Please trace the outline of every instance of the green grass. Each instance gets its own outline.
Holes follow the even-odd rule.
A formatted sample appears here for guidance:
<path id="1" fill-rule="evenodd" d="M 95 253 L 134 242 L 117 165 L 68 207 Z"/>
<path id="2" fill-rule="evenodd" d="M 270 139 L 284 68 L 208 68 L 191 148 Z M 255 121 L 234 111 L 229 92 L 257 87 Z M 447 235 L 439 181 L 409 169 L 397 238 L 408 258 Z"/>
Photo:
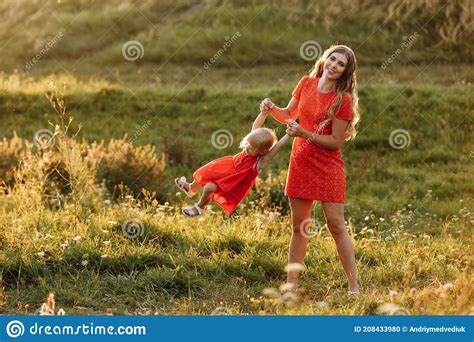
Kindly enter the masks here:
<path id="1" fill-rule="evenodd" d="M 106 308 L 112 308 L 115 313 L 127 314 L 150 310 L 166 314 L 209 314 L 218 307 L 226 307 L 231 313 L 242 314 L 275 313 L 328 314 L 373 314 L 380 301 L 390 302 L 388 290 L 400 291 L 395 303 L 408 309 L 414 314 L 462 314 L 470 310 L 467 301 L 472 294 L 468 281 L 469 247 L 473 239 L 465 230 L 469 223 L 463 219 L 435 226 L 439 234 L 431 236 L 420 233 L 410 234 L 398 224 L 409 214 L 395 216 L 382 227 L 377 217 L 367 223 L 372 229 L 352 233 L 355 240 L 357 263 L 365 296 L 352 301 L 345 297 L 345 280 L 333 242 L 324 229 L 310 239 L 310 249 L 305 261 L 308 270 L 302 274 L 301 284 L 303 304 L 295 308 L 287 308 L 262 295 L 264 288 L 278 287 L 283 282 L 287 251 L 289 219 L 267 212 L 249 212 L 226 224 L 220 213 L 211 213 L 203 220 L 184 219 L 172 206 L 136 206 L 136 202 L 128 200 L 113 208 L 103 205 L 95 207 L 96 212 L 85 221 L 76 219 L 74 207 L 55 213 L 39 209 L 21 217 L 13 231 L 4 229 L 13 216 L 11 212 L 2 223 L 3 238 L 2 255 L 3 283 L 6 302 L 1 309 L 3 313 L 20 313 L 25 304 L 29 305 L 25 313 L 33 313 L 50 291 L 56 294 L 58 306 L 64 308 L 68 314 L 88 314 L 105 312 Z M 121 225 L 128 219 L 140 220 L 144 226 L 144 234 L 135 239 L 128 239 L 123 236 Z M 448 282 L 455 284 L 455 290 L 445 300 L 434 294 L 435 289 Z M 326 309 L 317 308 L 316 303 L 324 300 L 330 306 Z M 41 224 L 34 224 L 34 217 L 42 216 Z M 419 289 L 416 295 L 409 294 L 409 288 Z M 78 235 L 82 238 L 77 242 L 72 239 Z M 80 264 L 87 259 L 88 265 Z"/>
<path id="2" fill-rule="evenodd" d="M 37 165 L 47 154 L 25 162 L 26 183 L 17 184 L 10 195 L 0 197 L 2 212 L 0 266 L 2 277 L 1 312 L 8 314 L 34 314 L 50 291 L 56 293 L 57 305 L 70 314 L 104 313 L 107 307 L 120 314 L 211 314 L 214 310 L 237 314 L 375 314 L 381 303 L 391 302 L 416 314 L 466 314 L 472 311 L 468 303 L 472 302 L 472 275 L 470 250 L 472 243 L 472 134 L 472 97 L 469 85 L 442 86 L 407 84 L 362 86 L 360 91 L 363 114 L 359 136 L 343 148 L 348 180 L 346 219 L 355 242 L 357 263 L 364 295 L 357 299 L 345 298 L 346 283 L 334 245 L 326 229 L 320 226 L 310 241 L 298 302 L 288 306 L 278 298 L 263 296 L 264 289 L 277 288 L 284 281 L 290 221 L 283 191 L 289 146 L 272 166 L 272 176 L 258 180 L 255 190 L 240 207 L 238 216 L 226 222 L 220 209 L 214 207 L 204 219 L 192 220 L 183 218 L 178 210 L 188 202 L 176 194 L 173 185 L 163 188 L 170 203 L 138 201 L 131 197 L 122 197 L 109 203 L 103 188 L 88 182 L 93 173 L 72 158 L 67 165 L 76 177 L 72 184 L 73 193 L 60 210 L 46 206 L 43 200 L 42 180 Z M 83 126 L 78 139 L 109 139 L 134 132 L 129 129 L 150 119 L 154 123 L 136 139 L 135 145 L 153 144 L 169 154 L 165 178 L 169 184 L 175 175 L 188 174 L 203 161 L 236 151 L 237 138 L 246 132 L 255 114 L 257 101 L 269 94 L 278 104 L 287 101 L 291 86 L 266 91 L 260 89 L 231 91 L 221 94 L 199 88 L 186 90 L 177 96 L 172 92 L 138 89 L 134 92 L 116 87 L 81 84 L 68 89 L 65 99 L 70 112 Z M 40 86 L 34 91 L 19 92 L 13 88 L 3 94 L 0 104 L 5 116 L 1 124 L 4 131 L 11 127 L 28 139 L 40 128 L 48 127 L 47 120 L 57 121 L 47 101 L 39 92 Z M 234 147 L 217 151 L 210 143 L 210 135 L 218 128 L 228 128 L 235 137 Z M 401 150 L 391 149 L 387 136 L 396 128 L 409 130 L 412 144 Z M 122 232 L 122 225 L 129 219 L 142 221 L 144 234 L 135 239 L 127 239 Z M 313 214 L 316 223 L 324 221 L 317 205 Z M 454 291 L 439 290 L 445 283 L 454 283 Z M 398 297 L 390 298 L 389 290 L 398 290 Z M 281 126 L 268 122 L 281 133 Z M 282 205 L 280 215 L 274 204 Z"/>
<path id="3" fill-rule="evenodd" d="M 473 314 L 472 255 L 473 193 L 473 112 L 472 21 L 466 1 L 448 3 L 419 1 L 365 2 L 252 1 L 252 5 L 238 1 L 46 1 L 22 1 L 0 4 L 2 53 L 0 84 L 1 173 L 10 175 L 17 161 L 14 133 L 31 142 L 35 133 L 58 119 L 45 96 L 54 84 L 63 90 L 68 116 L 75 117 L 69 131 L 81 128 L 74 142 L 59 133 L 53 152 L 30 155 L 24 145 L 18 182 L 0 194 L 0 312 L 6 314 L 36 314 L 49 292 L 55 292 L 57 304 L 69 314 L 103 314 L 109 307 L 117 314 L 211 314 L 216 312 L 236 314 L 377 314 L 379 305 L 390 302 L 415 314 Z M 263 97 L 270 97 L 279 105 L 285 105 L 298 81 L 313 65 L 301 59 L 299 47 L 306 40 L 317 40 L 323 49 L 336 42 L 352 45 L 358 58 L 358 80 L 362 117 L 357 138 L 343 146 L 348 188 L 345 218 L 356 248 L 356 258 L 363 296 L 347 299 L 345 278 L 319 204 L 313 210 L 314 227 L 296 301 L 285 301 L 276 289 L 284 282 L 291 221 L 284 190 L 290 147 L 286 147 L 257 183 L 251 194 L 239 207 L 237 215 L 227 220 L 218 207 L 212 205 L 203 219 L 185 220 L 179 210 L 192 202 L 177 193 L 172 179 L 183 174 L 189 177 L 195 168 L 219 156 L 238 153 L 238 141 L 248 132 Z M 115 197 L 98 179 L 97 157 L 92 151 L 118 154 L 108 166 L 115 180 L 157 191 L 157 202 L 149 196 L 134 198 L 125 191 Z M 68 192 L 59 207 L 50 201 L 57 195 L 54 181 L 61 183 L 62 176 L 48 177 L 43 166 L 58 160 L 64 162 Z M 121 52 L 124 42 L 137 39 L 144 47 L 144 58 L 134 62 L 125 61 Z M 234 145 L 218 151 L 211 143 L 212 133 L 221 128 L 231 131 Z M 397 151 L 389 145 L 389 135 L 398 128 L 409 132 L 411 144 Z M 399 48 L 403 38 L 416 32 L 421 35 L 384 70 L 382 64 Z M 242 36 L 207 70 L 203 66 L 236 31 Z M 65 35 L 29 70 L 26 65 L 59 31 Z M 126 238 L 121 228 L 129 219 L 141 224 L 144 232 L 135 239 Z M 138 148 L 148 144 L 156 147 L 156 157 L 165 156 L 165 172 L 161 172 L 157 161 Z M 129 154 L 118 149 L 125 134 L 134 147 Z M 285 128 L 269 118 L 266 124 L 282 135 Z M 90 143 L 103 140 L 112 146 L 94 150 Z M 453 284 L 453 290 L 442 289 L 444 284 Z M 389 291 L 399 291 L 393 298 Z"/>
<path id="4" fill-rule="evenodd" d="M 372 83 L 359 87 L 362 118 L 356 140 L 344 144 L 343 151 L 347 174 L 349 214 L 359 218 L 365 216 L 361 208 L 369 208 L 379 215 L 388 215 L 410 203 L 416 208 L 444 217 L 458 213 L 472 197 L 473 185 L 469 176 L 472 172 L 471 153 L 474 149 L 472 134 L 473 127 L 472 114 L 473 101 L 471 85 L 453 84 L 448 86 L 404 83 L 394 84 Z M 198 167 L 219 156 L 237 153 L 239 140 L 247 133 L 257 113 L 259 101 L 268 95 L 280 106 L 288 101 L 293 85 L 289 82 L 271 88 L 229 89 L 224 92 L 202 87 L 185 87 L 177 92 L 170 88 L 158 89 L 130 88 L 91 83 L 67 85 L 65 99 L 69 114 L 74 118 L 73 127 L 82 126 L 77 140 L 86 139 L 90 142 L 123 137 L 126 133 L 136 146 L 150 144 L 157 147 L 157 154 L 165 153 L 167 162 L 164 179 L 155 181 L 159 184 L 172 184 L 172 179 L 181 174 L 189 176 Z M 49 127 L 48 121 L 55 121 L 54 113 L 41 91 L 49 89 L 43 83 L 34 83 L 31 89 L 23 92 L 11 87 L 0 96 L 0 112 L 5 113 L 0 125 L 0 130 L 9 138 L 15 130 L 18 135 L 31 141 L 36 131 Z M 389 134 L 396 129 L 407 129 L 411 140 L 410 145 L 399 151 L 389 145 Z M 230 130 L 234 144 L 220 151 L 211 144 L 212 133 L 219 129 Z M 290 150 L 289 144 L 270 168 L 275 174 L 286 169 Z M 175 203 L 175 190 L 173 186 L 150 186 L 158 190 L 164 199 Z M 275 129 L 280 136 L 285 128 L 269 118 L 266 125 Z M 458 203 L 458 199 L 464 199 L 466 203 Z M 60 84 L 68 79 L 55 82 Z"/>
<path id="5" fill-rule="evenodd" d="M 200 67 L 225 45 L 226 39 L 239 31 L 240 37 L 212 67 L 221 68 L 248 67 L 258 65 L 292 64 L 301 60 L 299 54 L 300 45 L 307 40 L 317 40 L 323 49 L 336 42 L 345 43 L 353 47 L 362 65 L 380 66 L 401 46 L 403 39 L 417 32 L 418 36 L 413 45 L 397 57 L 397 64 L 406 65 L 436 62 L 447 63 L 471 63 L 473 42 L 472 19 L 467 0 L 451 3 L 440 1 L 425 2 L 420 0 L 381 2 L 350 1 L 334 2 L 326 0 L 315 3 L 301 0 L 283 2 L 278 0 L 245 2 L 216 0 L 206 1 L 171 1 L 147 2 L 127 0 L 92 1 L 36 1 L 22 0 L 12 4 L 7 2 L 0 6 L 0 12 L 5 19 L 0 26 L 1 49 L 4 57 L 0 63 L 3 70 L 9 73 L 16 69 L 34 75 L 46 75 L 51 72 L 66 72 L 77 75 L 96 75 L 100 72 L 101 77 L 119 72 L 124 64 L 135 66 L 150 63 L 154 65 L 156 70 L 168 65 L 178 66 L 189 65 Z M 144 47 L 144 57 L 136 62 L 128 62 L 122 58 L 122 45 L 131 40 L 138 40 Z M 40 52 L 50 38 L 54 37 L 60 32 L 64 35 L 30 69 L 25 65 Z M 21 24 L 24 29 L 16 30 Z"/>

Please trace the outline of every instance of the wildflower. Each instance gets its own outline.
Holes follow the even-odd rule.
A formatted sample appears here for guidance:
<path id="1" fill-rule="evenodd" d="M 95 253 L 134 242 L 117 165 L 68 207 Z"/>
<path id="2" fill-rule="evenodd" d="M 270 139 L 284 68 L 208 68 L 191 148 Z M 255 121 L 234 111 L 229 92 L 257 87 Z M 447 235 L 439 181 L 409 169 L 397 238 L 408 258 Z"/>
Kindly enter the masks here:
<path id="1" fill-rule="evenodd" d="M 81 265 L 83 266 L 87 266 L 89 262 L 88 260 L 82 260 Z"/>
<path id="2" fill-rule="evenodd" d="M 103 201 L 104 205 L 108 206 L 109 204 L 110 206 L 111 201 L 110 203 L 110 200 L 105 200 Z"/>
<path id="3" fill-rule="evenodd" d="M 225 307 L 221 306 L 219 307 L 218 307 L 211 312 L 211 315 L 229 315 L 229 309 Z"/>
<path id="4" fill-rule="evenodd" d="M 320 302 L 316 302 L 315 305 L 318 309 L 327 309 L 329 308 L 329 304 L 325 301 L 318 301 Z"/>
<path id="5" fill-rule="evenodd" d="M 117 221 L 110 220 L 106 222 L 109 224 L 114 225 L 118 224 L 117 223 Z"/>
<path id="6" fill-rule="evenodd" d="M 103 259 L 108 258 L 108 254 L 102 254 L 101 257 Z"/>
<path id="7" fill-rule="evenodd" d="M 409 310 L 403 307 L 401 307 L 392 303 L 384 303 L 377 308 L 377 311 L 382 314 L 395 315 L 408 315 L 410 314 Z"/>
<path id="8" fill-rule="evenodd" d="M 36 254 L 40 257 L 44 257 L 45 256 L 45 252 L 43 251 L 41 251 Z"/>
<path id="9" fill-rule="evenodd" d="M 107 241 L 103 241 L 101 242 L 105 245 L 108 245 L 112 242 L 109 240 L 105 240 Z"/>
<path id="10" fill-rule="evenodd" d="M 284 270 L 286 271 L 284 272 L 299 272 L 304 270 L 305 268 L 305 266 L 303 264 L 299 263 L 289 263 L 289 264 L 285 266 Z"/>
<path id="11" fill-rule="evenodd" d="M 455 286 L 451 283 L 447 283 L 443 285 L 443 290 L 447 292 L 452 290 L 454 287 Z"/>
<path id="12" fill-rule="evenodd" d="M 398 292 L 394 290 L 390 290 L 389 293 L 390 296 L 393 300 L 398 294 Z"/>
<path id="13" fill-rule="evenodd" d="M 55 302 L 54 293 L 50 293 L 46 299 L 46 300 L 42 305 L 40 309 L 40 315 L 54 315 L 55 313 Z"/>
<path id="14" fill-rule="evenodd" d="M 78 242 L 81 240 L 81 236 L 79 235 L 78 235 L 74 237 L 73 240 L 73 241 Z"/>
<path id="15" fill-rule="evenodd" d="M 58 310 L 57 313 L 58 316 L 64 316 L 65 314 L 65 312 L 62 308 Z"/>
<path id="16" fill-rule="evenodd" d="M 386 221 L 385 220 L 385 219 L 381 217 L 378 219 L 382 222 Z"/>
<path id="17" fill-rule="evenodd" d="M 294 284 L 292 283 L 285 283 L 281 285 L 279 289 L 281 293 L 288 292 L 288 291 L 292 291 L 294 288 Z"/>
<path id="18" fill-rule="evenodd" d="M 265 288 L 262 293 L 267 296 L 277 298 L 279 296 L 279 292 L 274 288 Z"/>
<path id="19" fill-rule="evenodd" d="M 369 219 L 369 216 L 367 216 L 363 219 L 366 221 L 370 220 Z"/>
<path id="20" fill-rule="evenodd" d="M 411 288 L 410 290 L 410 294 L 413 295 L 417 292 L 417 289 L 415 288 Z"/>

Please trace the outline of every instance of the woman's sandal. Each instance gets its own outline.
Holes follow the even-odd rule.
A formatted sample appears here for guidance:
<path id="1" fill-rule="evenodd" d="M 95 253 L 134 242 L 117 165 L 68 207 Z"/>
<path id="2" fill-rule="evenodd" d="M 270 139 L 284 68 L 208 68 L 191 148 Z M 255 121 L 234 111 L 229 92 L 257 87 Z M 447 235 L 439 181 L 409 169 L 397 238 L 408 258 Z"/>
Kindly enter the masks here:
<path id="1" fill-rule="evenodd" d="M 186 183 L 186 179 L 183 175 L 183 177 L 175 179 L 175 185 L 189 197 L 192 197 L 198 192 L 191 190 L 191 188 L 189 184 L 189 189 L 186 189 L 183 184 L 184 183 Z"/>
<path id="2" fill-rule="evenodd" d="M 205 209 L 200 207 L 197 203 L 192 207 L 186 208 L 182 210 L 182 212 L 185 216 L 190 217 L 194 217 L 204 215 L 205 211 Z M 196 210 L 196 211 L 194 210 L 195 208 Z M 197 210 L 197 214 L 196 212 Z"/>

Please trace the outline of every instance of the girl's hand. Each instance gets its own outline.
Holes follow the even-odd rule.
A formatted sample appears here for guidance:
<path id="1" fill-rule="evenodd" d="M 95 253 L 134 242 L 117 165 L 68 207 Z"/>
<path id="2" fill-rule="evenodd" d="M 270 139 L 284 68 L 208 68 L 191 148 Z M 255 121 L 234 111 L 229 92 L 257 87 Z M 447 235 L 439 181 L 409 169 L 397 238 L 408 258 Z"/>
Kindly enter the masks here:
<path id="1" fill-rule="evenodd" d="M 287 128 L 286 133 L 291 137 L 303 137 L 305 132 L 305 130 L 301 128 L 301 126 L 295 121 L 296 120 L 291 119 L 287 120 Z"/>
<path id="2" fill-rule="evenodd" d="M 260 111 L 264 113 L 269 112 L 274 106 L 274 105 L 271 100 L 272 99 L 266 98 L 260 103 Z"/>

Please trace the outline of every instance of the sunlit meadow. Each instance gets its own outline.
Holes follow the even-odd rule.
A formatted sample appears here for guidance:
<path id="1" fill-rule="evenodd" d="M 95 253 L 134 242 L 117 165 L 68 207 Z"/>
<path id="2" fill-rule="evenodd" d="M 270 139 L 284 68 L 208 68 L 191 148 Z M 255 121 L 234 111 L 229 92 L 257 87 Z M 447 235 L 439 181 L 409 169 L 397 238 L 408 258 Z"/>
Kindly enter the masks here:
<path id="1" fill-rule="evenodd" d="M 0 214 L 0 312 L 4 314 L 246 315 L 255 314 L 350 315 L 457 315 L 474 313 L 472 259 L 474 212 L 474 175 L 472 29 L 469 0 L 441 6 L 435 1 L 394 1 L 388 6 L 362 1 L 322 2 L 326 11 L 305 1 L 253 1 L 252 7 L 224 1 L 143 1 L 47 1 L 22 1 L 13 7 L 1 3 L 0 9 L 8 20 L 1 24 L 4 55 L 0 80 Z M 252 193 L 229 219 L 219 207 L 211 205 L 203 218 L 189 219 L 180 214 L 183 206 L 193 203 L 175 188 L 173 178 L 185 175 L 189 178 L 194 169 L 216 157 L 238 153 L 238 141 L 248 132 L 262 98 L 269 97 L 284 106 L 298 80 L 310 70 L 311 62 L 299 58 L 300 43 L 316 37 L 323 48 L 336 41 L 351 44 L 360 58 L 358 77 L 362 117 L 357 138 L 343 146 L 348 188 L 345 216 L 348 230 L 354 241 L 362 296 L 348 297 L 346 279 L 319 205 L 315 205 L 309 230 L 309 250 L 303 265 L 287 265 L 291 222 L 284 190 L 290 147 L 286 148 L 258 179 Z M 143 57 L 135 61 L 123 57 L 123 43 L 136 40 L 144 46 Z M 288 292 L 283 286 L 288 268 L 297 268 L 302 275 L 297 292 Z M 28 17 L 32 30 L 12 37 L 8 28 Z M 212 142 L 213 133 L 224 128 L 230 135 L 222 148 Z M 400 42 L 416 32 L 414 45 L 398 53 Z M 399 129 L 409 133 L 395 147 L 391 134 Z M 338 21 L 340 7 L 351 8 L 355 4 L 359 10 L 347 11 L 347 21 Z M 285 129 L 269 118 L 265 125 L 282 135 Z M 233 46 L 221 54 L 216 52 L 239 31 Z M 409 18 L 415 14 L 424 31 Z"/>

